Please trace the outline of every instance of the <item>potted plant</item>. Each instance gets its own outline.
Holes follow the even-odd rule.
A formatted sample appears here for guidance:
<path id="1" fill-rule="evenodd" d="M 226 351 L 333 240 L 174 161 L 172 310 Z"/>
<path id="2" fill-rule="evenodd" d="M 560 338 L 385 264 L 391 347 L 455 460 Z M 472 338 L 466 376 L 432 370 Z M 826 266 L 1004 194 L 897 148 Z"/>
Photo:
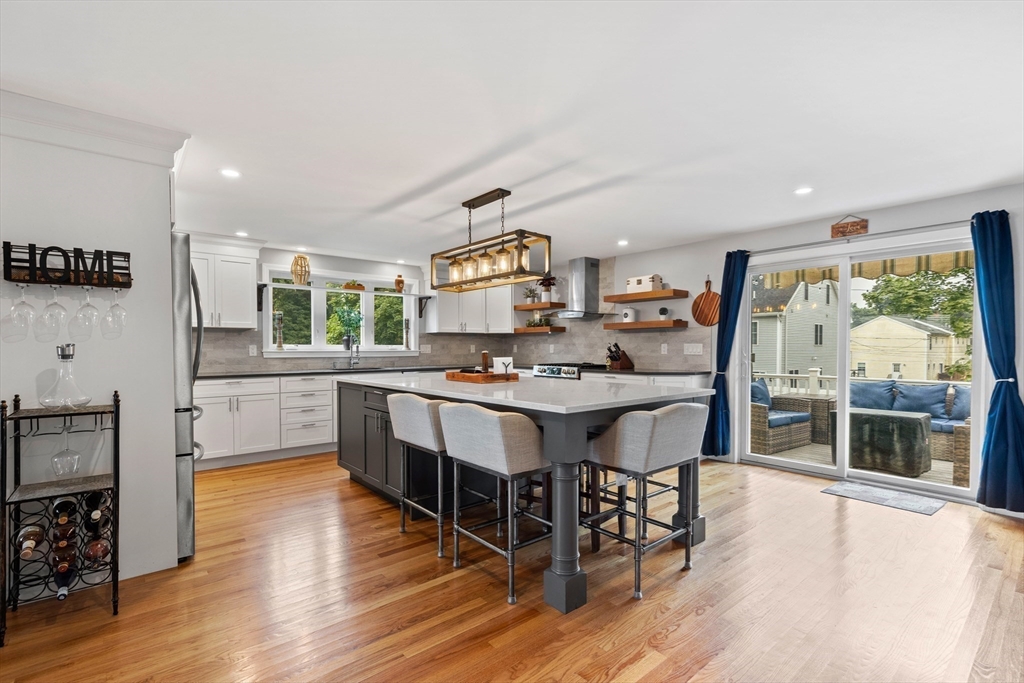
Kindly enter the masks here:
<path id="1" fill-rule="evenodd" d="M 554 277 L 546 277 L 538 281 L 538 285 L 541 287 L 541 302 L 551 302 L 551 288 L 555 285 L 556 281 Z"/>
<path id="2" fill-rule="evenodd" d="M 660 307 L 658 312 L 660 320 L 669 320 L 670 310 L 666 307 Z"/>
<path id="3" fill-rule="evenodd" d="M 345 350 L 351 350 L 352 344 L 359 344 L 359 333 L 362 323 L 363 317 L 358 311 L 345 307 L 339 307 L 335 309 L 335 313 L 340 323 L 343 332 L 342 343 Z"/>
<path id="4" fill-rule="evenodd" d="M 531 304 L 536 303 L 538 293 L 536 288 L 531 286 L 527 286 L 523 291 L 523 295 L 527 303 Z"/>
<path id="5" fill-rule="evenodd" d="M 353 279 L 342 285 L 342 289 L 348 290 L 352 290 L 365 291 L 365 286 L 360 283 L 357 280 Z"/>

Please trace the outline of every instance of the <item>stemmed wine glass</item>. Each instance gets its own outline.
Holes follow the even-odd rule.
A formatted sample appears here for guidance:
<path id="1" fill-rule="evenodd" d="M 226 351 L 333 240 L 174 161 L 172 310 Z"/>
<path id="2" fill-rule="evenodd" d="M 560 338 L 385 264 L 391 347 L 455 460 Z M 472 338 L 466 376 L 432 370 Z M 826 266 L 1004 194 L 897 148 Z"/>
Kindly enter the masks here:
<path id="1" fill-rule="evenodd" d="M 33 325 L 34 336 L 37 341 L 47 342 L 56 340 L 67 318 L 67 309 L 57 301 L 57 286 L 50 285 L 53 291 L 53 298 L 36 318 Z"/>
<path id="2" fill-rule="evenodd" d="M 86 300 L 71 319 L 68 323 L 68 331 L 71 341 L 80 342 L 90 339 L 99 322 L 100 318 L 99 310 L 90 302 L 90 294 L 92 287 L 85 287 L 86 293 Z"/>
<path id="3" fill-rule="evenodd" d="M 119 290 L 114 289 L 114 302 L 100 321 L 100 327 L 102 336 L 106 339 L 115 339 L 120 337 L 126 325 L 127 315 L 126 309 L 118 303 L 118 296 Z"/>
<path id="4" fill-rule="evenodd" d="M 21 291 L 20 299 L 12 305 L 9 315 L 5 316 L 0 323 L 0 335 L 4 341 L 10 343 L 22 341 L 28 337 L 29 330 L 31 330 L 36 315 L 35 308 L 25 300 L 25 285 L 17 284 Z"/>

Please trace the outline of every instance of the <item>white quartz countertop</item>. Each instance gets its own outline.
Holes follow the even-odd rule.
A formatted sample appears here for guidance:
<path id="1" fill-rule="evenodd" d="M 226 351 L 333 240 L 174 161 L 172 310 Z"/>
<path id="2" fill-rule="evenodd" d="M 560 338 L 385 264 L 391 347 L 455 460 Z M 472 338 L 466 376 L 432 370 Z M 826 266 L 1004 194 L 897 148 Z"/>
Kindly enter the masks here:
<path id="1" fill-rule="evenodd" d="M 417 393 L 443 398 L 524 409 L 566 414 L 668 401 L 679 401 L 714 395 L 713 389 L 631 384 L 610 379 L 604 382 L 532 377 L 521 374 L 518 382 L 491 384 L 477 384 L 448 381 L 441 372 L 416 375 L 349 375 L 335 378 L 338 383 Z"/>

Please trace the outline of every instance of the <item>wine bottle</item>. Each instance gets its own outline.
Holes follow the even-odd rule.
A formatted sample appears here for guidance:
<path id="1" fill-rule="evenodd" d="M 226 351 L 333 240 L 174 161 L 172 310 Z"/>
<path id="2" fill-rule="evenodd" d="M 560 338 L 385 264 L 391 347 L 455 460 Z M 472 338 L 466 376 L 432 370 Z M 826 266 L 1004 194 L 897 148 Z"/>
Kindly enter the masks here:
<path id="1" fill-rule="evenodd" d="M 77 505 L 75 498 L 69 497 L 61 497 L 54 500 L 51 507 L 54 517 L 58 524 L 66 524 L 75 513 Z"/>
<path id="2" fill-rule="evenodd" d="M 84 507 L 86 512 L 85 517 L 94 521 L 99 519 L 102 514 L 104 509 L 108 508 L 110 501 L 108 495 L 102 491 L 95 491 L 88 494 L 84 500 Z"/>
<path id="3" fill-rule="evenodd" d="M 16 541 L 21 559 L 28 560 L 32 557 L 38 544 L 44 539 L 44 532 L 41 526 L 35 525 L 28 525 L 19 530 Z"/>
<path id="4" fill-rule="evenodd" d="M 59 572 L 54 576 L 54 582 L 57 588 L 57 600 L 62 601 L 67 598 L 71 585 L 75 580 L 77 576 L 77 571 L 74 567 L 70 567 L 67 571 Z"/>
<path id="5" fill-rule="evenodd" d="M 77 546 L 73 543 L 69 543 L 66 547 L 54 549 L 52 556 L 52 564 L 58 573 L 65 573 L 75 568 L 75 564 L 77 559 Z"/>
<path id="6" fill-rule="evenodd" d="M 105 514 L 101 514 L 99 518 L 95 519 L 87 519 L 84 523 L 84 527 L 87 533 L 91 537 L 100 537 L 111 527 L 111 518 Z"/>
<path id="7" fill-rule="evenodd" d="M 111 545 L 109 541 L 103 538 L 96 538 L 87 543 L 83 550 L 83 559 L 92 567 L 97 567 L 111 554 Z"/>
<path id="8" fill-rule="evenodd" d="M 58 548 L 64 548 L 77 537 L 77 529 L 74 523 L 58 524 L 52 529 L 51 536 L 51 540 L 54 546 Z"/>

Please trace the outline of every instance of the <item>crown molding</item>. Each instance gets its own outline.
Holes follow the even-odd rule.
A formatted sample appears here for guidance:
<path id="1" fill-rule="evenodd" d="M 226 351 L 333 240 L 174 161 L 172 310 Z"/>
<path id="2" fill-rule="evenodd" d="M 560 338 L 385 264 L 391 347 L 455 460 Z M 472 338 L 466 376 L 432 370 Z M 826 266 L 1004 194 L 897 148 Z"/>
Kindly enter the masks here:
<path id="1" fill-rule="evenodd" d="M 81 109 L 0 89 L 0 135 L 28 140 L 170 168 L 174 162 L 173 155 L 190 138 L 188 134 Z"/>

